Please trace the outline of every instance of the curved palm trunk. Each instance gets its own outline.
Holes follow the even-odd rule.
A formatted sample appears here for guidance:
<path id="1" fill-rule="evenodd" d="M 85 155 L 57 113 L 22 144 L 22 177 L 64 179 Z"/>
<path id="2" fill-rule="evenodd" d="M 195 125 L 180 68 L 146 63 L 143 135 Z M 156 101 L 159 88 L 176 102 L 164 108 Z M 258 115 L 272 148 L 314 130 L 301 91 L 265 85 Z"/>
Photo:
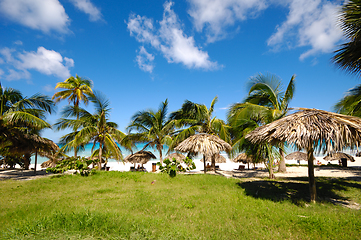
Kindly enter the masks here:
<path id="1" fill-rule="evenodd" d="M 34 175 L 36 175 L 37 159 L 37 155 L 38 157 L 37 151 L 36 149 L 35 154 L 35 160 L 34 171 Z"/>
<path id="2" fill-rule="evenodd" d="M 268 165 L 269 169 L 269 179 L 274 179 L 275 177 L 273 171 L 273 163 L 269 162 L 269 167 Z"/>
<path id="3" fill-rule="evenodd" d="M 157 145 L 157 148 L 159 152 L 160 162 L 161 165 L 163 162 L 162 154 L 162 150 L 163 146 L 161 145 Z"/>
<path id="4" fill-rule="evenodd" d="M 278 168 L 278 172 L 286 172 L 286 165 L 284 155 L 284 151 L 280 148 L 279 147 L 280 159 Z"/>
<path id="5" fill-rule="evenodd" d="M 163 163 L 162 158 L 162 150 L 159 150 L 160 160 L 161 165 Z"/>
<path id="6" fill-rule="evenodd" d="M 316 184 L 314 174 L 314 163 L 313 161 L 314 157 L 313 152 L 313 148 L 311 147 L 309 147 L 308 151 L 307 149 L 308 165 L 308 171 L 309 183 L 310 197 L 310 201 L 313 203 L 317 202 L 316 201 L 317 196 L 316 189 Z"/>
<path id="7" fill-rule="evenodd" d="M 99 155 L 98 170 L 101 170 L 101 166 L 102 154 L 102 149 L 103 143 L 101 142 L 99 142 L 99 153 L 98 157 Z"/>

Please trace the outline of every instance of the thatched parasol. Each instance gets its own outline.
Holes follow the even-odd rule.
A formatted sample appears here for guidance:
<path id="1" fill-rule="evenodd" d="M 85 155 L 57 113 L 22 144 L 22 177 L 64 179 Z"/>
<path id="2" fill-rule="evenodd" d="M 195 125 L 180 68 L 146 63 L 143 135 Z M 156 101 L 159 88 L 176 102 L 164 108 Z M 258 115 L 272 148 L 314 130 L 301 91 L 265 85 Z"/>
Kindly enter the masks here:
<path id="1" fill-rule="evenodd" d="M 136 163 L 142 164 L 142 165 L 146 163 L 151 159 L 156 159 L 156 157 L 153 153 L 149 151 L 142 150 L 130 155 L 128 155 L 125 159 L 124 157 L 124 161 L 132 163 L 134 163 L 134 167 Z"/>
<path id="2" fill-rule="evenodd" d="M 175 149 L 176 151 L 196 153 L 199 154 L 203 154 L 203 159 L 205 159 L 205 156 L 212 156 L 212 157 L 217 154 L 221 151 L 230 151 L 232 148 L 229 144 L 218 137 L 213 135 L 202 133 L 200 134 L 192 135 L 180 143 Z M 206 173 L 206 165 L 204 160 L 204 173 Z M 212 163 L 213 165 L 213 160 Z"/>
<path id="3" fill-rule="evenodd" d="M 303 149 L 307 151 L 308 161 L 308 170 L 311 201 L 315 203 L 316 197 L 316 188 L 314 176 L 313 153 L 314 149 L 322 150 L 329 152 L 341 150 L 346 147 L 352 148 L 361 144 L 361 119 L 356 117 L 348 116 L 315 109 L 300 109 L 300 111 L 282 118 L 269 124 L 259 127 L 245 137 L 253 143 L 267 142 L 273 145 L 279 144 L 285 142 L 294 144 L 299 149 Z"/>
<path id="4" fill-rule="evenodd" d="M 308 160 L 307 155 L 306 153 L 298 151 L 291 153 L 286 156 L 285 159 L 288 160 L 303 160 L 307 161 Z M 317 159 L 314 156 L 313 160 Z"/>
<path id="5" fill-rule="evenodd" d="M 165 160 L 166 159 L 172 160 L 174 158 L 178 161 L 182 162 L 185 158 L 186 160 L 186 157 L 182 154 L 176 152 L 171 154 L 167 155 L 169 156 L 166 156 Z"/>
<path id="6" fill-rule="evenodd" d="M 248 163 L 252 162 L 252 158 L 245 153 L 241 153 L 233 159 L 231 160 L 234 162 L 238 163 L 240 162 L 245 164 Z"/>
<path id="7" fill-rule="evenodd" d="M 334 152 L 336 153 L 331 153 L 326 156 L 323 158 L 324 160 L 329 161 L 345 159 L 352 162 L 355 162 L 355 159 L 350 155 L 345 153 L 339 152 Z"/>
<path id="8" fill-rule="evenodd" d="M 219 153 L 214 156 L 215 160 L 215 163 L 226 163 L 226 158 L 221 155 Z M 206 156 L 205 160 L 207 161 L 205 162 L 210 162 L 212 161 L 211 156 Z M 205 161 L 204 160 L 202 157 L 201 162 Z"/>

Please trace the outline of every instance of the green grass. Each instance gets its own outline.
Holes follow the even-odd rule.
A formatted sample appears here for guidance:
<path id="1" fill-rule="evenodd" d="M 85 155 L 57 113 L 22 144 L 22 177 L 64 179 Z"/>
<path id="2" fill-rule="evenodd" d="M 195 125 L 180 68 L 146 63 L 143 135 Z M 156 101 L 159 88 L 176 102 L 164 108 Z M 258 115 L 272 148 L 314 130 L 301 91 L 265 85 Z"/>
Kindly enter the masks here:
<path id="1" fill-rule="evenodd" d="M 308 204 L 308 180 L 300 178 L 296 181 L 278 180 L 260 180 L 254 181 L 231 179 L 213 175 L 179 175 L 172 179 L 163 174 L 132 172 L 102 172 L 90 177 L 70 176 L 57 176 L 27 181 L 17 181 L 9 180 L 0 182 L 0 239 L 359 239 L 361 231 L 361 210 L 351 209 L 333 204 L 334 200 L 361 204 L 361 183 L 341 179 L 317 178 L 317 184 L 320 201 L 316 204 Z M 156 179 L 155 185 L 150 183 Z"/>

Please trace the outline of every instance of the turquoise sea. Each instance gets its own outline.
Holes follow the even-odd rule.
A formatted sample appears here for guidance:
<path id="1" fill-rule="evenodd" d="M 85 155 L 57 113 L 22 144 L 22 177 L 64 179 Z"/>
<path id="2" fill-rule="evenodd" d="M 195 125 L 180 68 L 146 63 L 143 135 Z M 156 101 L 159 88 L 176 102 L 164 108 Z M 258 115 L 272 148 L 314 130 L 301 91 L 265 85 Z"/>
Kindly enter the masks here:
<path id="1" fill-rule="evenodd" d="M 81 156 L 88 157 L 91 155 L 91 150 L 93 146 L 92 142 L 91 144 L 87 144 L 84 151 L 79 151 L 77 156 Z M 147 147 L 145 150 L 152 152 L 159 160 L 159 152 L 151 147 Z M 133 152 L 138 152 L 136 151 L 142 150 L 145 145 L 144 143 L 137 143 L 135 149 L 133 149 Z M 131 152 L 122 147 L 120 147 L 121 150 L 124 158 L 125 157 L 132 153 Z M 38 156 L 38 162 L 36 163 L 40 164 L 46 161 L 48 161 L 48 158 Z M 168 150 L 168 146 L 164 146 L 163 151 L 163 159 L 167 154 Z M 70 151 L 65 154 L 69 156 L 74 156 L 74 151 Z M 35 156 L 31 156 L 31 164 L 35 164 Z M 99 148 L 99 144 L 95 144 L 97 145 L 94 147 L 94 151 L 95 150 Z M 114 159 L 109 159 L 109 162 L 116 162 L 116 160 Z"/>

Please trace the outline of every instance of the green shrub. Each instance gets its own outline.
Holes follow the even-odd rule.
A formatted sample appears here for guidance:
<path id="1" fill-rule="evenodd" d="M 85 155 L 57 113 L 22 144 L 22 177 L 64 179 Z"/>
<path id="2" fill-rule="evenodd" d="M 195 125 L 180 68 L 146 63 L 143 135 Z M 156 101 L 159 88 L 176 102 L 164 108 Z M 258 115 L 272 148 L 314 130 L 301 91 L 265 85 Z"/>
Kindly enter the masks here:
<path id="1" fill-rule="evenodd" d="M 93 174 L 94 174 L 95 171 L 93 169 L 89 169 L 90 164 L 91 164 L 95 161 L 87 159 L 88 158 L 82 157 L 81 157 L 77 156 L 79 157 L 70 157 L 66 158 L 58 163 L 55 167 L 46 169 L 47 172 L 58 173 L 62 173 L 68 170 L 76 170 L 83 176 L 87 176 Z"/>
<path id="2" fill-rule="evenodd" d="M 183 172 L 192 170 L 196 168 L 195 164 L 192 159 L 191 159 L 187 157 L 187 158 L 182 161 L 186 164 L 186 167 L 184 168 L 179 161 L 177 161 L 174 157 L 171 162 L 169 159 L 165 159 L 163 162 L 164 165 L 157 163 L 161 172 L 167 173 L 170 177 L 175 177 L 178 171 L 179 172 Z"/>

